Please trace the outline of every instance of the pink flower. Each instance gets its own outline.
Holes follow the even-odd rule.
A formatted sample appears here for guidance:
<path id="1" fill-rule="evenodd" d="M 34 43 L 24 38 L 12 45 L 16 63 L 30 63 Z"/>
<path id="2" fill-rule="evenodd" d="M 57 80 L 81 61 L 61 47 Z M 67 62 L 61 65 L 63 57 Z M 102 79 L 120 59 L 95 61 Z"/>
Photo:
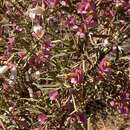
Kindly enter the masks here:
<path id="1" fill-rule="evenodd" d="M 85 33 L 83 28 L 77 25 L 73 25 L 75 26 L 72 26 L 72 30 L 76 33 L 76 37 L 77 36 L 80 38 L 84 38 L 85 37 Z"/>
<path id="2" fill-rule="evenodd" d="M 65 26 L 66 24 L 68 28 L 69 27 L 71 31 L 73 31 L 76 35 L 77 36 L 80 38 L 84 38 L 85 36 L 85 34 L 84 29 L 82 25 L 78 25 L 76 22 L 76 20 L 74 16 L 69 15 L 66 20 L 65 22 Z"/>
<path id="3" fill-rule="evenodd" d="M 44 114 L 40 114 L 38 117 L 38 121 L 40 125 L 42 125 L 46 123 L 48 119 L 48 117 Z"/>
<path id="4" fill-rule="evenodd" d="M 120 105 L 118 109 L 119 113 L 120 113 L 126 116 L 128 116 L 129 111 L 128 107 L 123 105 L 122 103 L 121 106 Z"/>
<path id="5" fill-rule="evenodd" d="M 85 112 L 81 112 L 83 113 L 80 113 L 79 118 L 81 122 L 81 123 L 86 124 L 87 122 L 87 114 L 86 116 Z"/>
<path id="6" fill-rule="evenodd" d="M 59 0 L 45 0 L 44 3 L 49 7 L 54 8 L 58 3 L 59 5 Z"/>
<path id="7" fill-rule="evenodd" d="M 120 100 L 125 102 L 125 101 L 129 100 L 130 94 L 126 91 L 122 92 L 120 94 Z"/>
<path id="8" fill-rule="evenodd" d="M 51 101 L 55 101 L 58 97 L 59 95 L 58 90 L 54 90 L 50 92 L 49 95 Z"/>
<path id="9" fill-rule="evenodd" d="M 124 0 L 123 1 L 121 0 L 114 0 L 115 6 L 118 7 L 122 7 L 124 2 Z"/>
<path id="10" fill-rule="evenodd" d="M 77 31 L 76 35 L 80 38 L 84 38 L 85 37 L 85 33 L 80 29 L 81 30 Z"/>
<path id="11" fill-rule="evenodd" d="M 69 0 L 61 0 L 60 3 L 62 6 L 67 6 L 67 1 Z"/>
<path id="12" fill-rule="evenodd" d="M 113 108 L 115 106 L 115 102 L 114 101 L 110 101 L 110 104 Z"/>
<path id="13" fill-rule="evenodd" d="M 90 28 L 95 26 L 95 22 L 93 18 L 93 16 L 88 16 L 88 18 L 87 16 L 84 22 L 84 23 L 88 29 L 89 28 Z"/>
<path id="14" fill-rule="evenodd" d="M 41 45 L 41 50 L 38 54 L 39 60 L 44 63 L 45 61 L 46 63 L 47 59 L 48 61 L 51 54 L 52 45 L 51 41 L 44 41 Z"/>
<path id="15" fill-rule="evenodd" d="M 89 1 L 88 0 L 84 1 L 86 0 L 83 0 L 79 3 L 78 4 L 77 10 L 78 14 L 86 14 L 89 9 L 90 11 L 91 6 Z"/>
<path id="16" fill-rule="evenodd" d="M 28 63 L 33 66 L 39 67 L 40 66 L 46 63 L 48 58 L 49 58 L 49 54 L 45 54 L 41 51 L 39 52 L 36 54 L 35 54 L 30 58 Z"/>
<path id="17" fill-rule="evenodd" d="M 110 64 L 107 60 L 106 58 L 103 58 L 99 64 L 99 68 L 100 72 L 105 73 L 109 72 L 111 69 L 109 68 Z"/>
<path id="18" fill-rule="evenodd" d="M 50 51 L 52 47 L 52 43 L 49 41 L 44 41 L 41 45 L 41 49 L 42 51 L 46 51 L 46 52 Z"/>
<path id="19" fill-rule="evenodd" d="M 0 119 L 0 130 L 4 130 L 5 128 L 5 127 L 2 121 Z"/>
<path id="20" fill-rule="evenodd" d="M 22 51 L 20 51 L 19 50 L 18 55 L 21 60 L 24 60 L 26 57 L 26 53 L 23 49 Z"/>
<path id="21" fill-rule="evenodd" d="M 15 47 L 15 37 L 9 37 L 8 39 L 7 46 L 7 50 L 10 51 Z"/>
<path id="22" fill-rule="evenodd" d="M 76 20 L 74 16 L 69 15 L 66 19 L 65 24 L 65 25 L 69 25 L 67 26 L 71 27 L 73 26 L 76 25 Z"/>
<path id="23" fill-rule="evenodd" d="M 14 44 L 15 42 L 15 37 L 9 37 L 8 40 L 9 45 L 10 44 Z"/>
<path id="24" fill-rule="evenodd" d="M 116 7 L 120 7 L 124 9 L 124 11 L 128 11 L 130 8 L 130 1 L 128 0 L 124 1 L 126 0 L 114 0 L 115 5 Z"/>
<path id="25" fill-rule="evenodd" d="M 24 30 L 18 26 L 16 26 L 16 31 L 18 32 L 22 32 Z"/>
<path id="26" fill-rule="evenodd" d="M 77 84 L 82 82 L 83 80 L 83 73 L 82 69 L 77 68 L 73 70 L 70 75 L 70 82 L 73 84 Z"/>
<path id="27" fill-rule="evenodd" d="M 113 18 L 115 16 L 115 12 L 113 11 L 108 7 L 108 9 L 107 7 L 105 12 L 104 10 L 104 15 L 109 18 Z"/>
<path id="28" fill-rule="evenodd" d="M 111 70 L 110 65 L 110 64 L 106 58 L 103 58 L 99 64 L 98 66 L 99 70 L 98 74 L 99 74 L 98 78 L 100 79 L 98 80 L 105 80 L 103 79 L 107 76 L 105 75 L 111 73 L 112 68 Z"/>
<path id="29" fill-rule="evenodd" d="M 31 56 L 29 60 L 29 64 L 33 66 L 37 66 L 37 67 L 42 65 L 46 63 L 49 59 L 51 54 L 50 53 L 52 46 L 50 41 L 44 41 L 41 45 L 41 50 L 39 51 L 35 54 Z"/>
<path id="30" fill-rule="evenodd" d="M 11 69 L 10 70 L 11 74 L 10 72 L 10 79 L 15 81 L 17 77 L 17 66 L 16 65 L 12 65 Z"/>

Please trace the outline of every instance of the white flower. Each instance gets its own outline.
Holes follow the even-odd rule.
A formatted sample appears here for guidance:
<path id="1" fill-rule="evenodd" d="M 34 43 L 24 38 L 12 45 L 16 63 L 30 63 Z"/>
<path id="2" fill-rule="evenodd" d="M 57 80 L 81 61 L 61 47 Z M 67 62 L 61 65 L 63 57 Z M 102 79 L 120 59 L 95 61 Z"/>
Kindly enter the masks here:
<path id="1" fill-rule="evenodd" d="M 37 15 L 39 16 L 43 15 L 44 10 L 45 12 L 45 7 L 44 6 L 42 7 L 38 6 L 37 7 L 30 9 L 28 9 L 27 13 L 26 11 L 26 15 L 28 15 L 31 19 L 35 19 L 36 14 Z"/>
<path id="2" fill-rule="evenodd" d="M 31 12 L 28 14 L 31 19 L 35 19 L 36 14 L 32 12 Z"/>
<path id="3" fill-rule="evenodd" d="M 109 42 L 108 39 L 105 39 L 103 43 L 103 45 L 105 48 L 108 44 L 109 46 Z"/>
<path id="4" fill-rule="evenodd" d="M 33 30 L 36 34 L 42 31 L 43 27 L 42 29 L 42 26 L 38 25 L 34 25 L 36 26 L 33 26 Z"/>
<path id="5" fill-rule="evenodd" d="M 34 74 L 35 79 L 39 79 L 40 77 L 40 71 L 36 71 Z"/>
<path id="6" fill-rule="evenodd" d="M 2 66 L 0 68 L 0 75 L 2 75 L 7 72 L 7 70 L 10 68 L 6 65 Z"/>
<path id="7" fill-rule="evenodd" d="M 11 87 L 12 86 L 15 84 L 13 80 L 8 79 L 8 83 Z"/>
<path id="8" fill-rule="evenodd" d="M 32 35 L 37 38 L 39 39 L 43 37 L 42 36 L 44 35 L 44 30 L 42 26 L 38 25 L 34 25 L 32 29 L 33 31 Z"/>

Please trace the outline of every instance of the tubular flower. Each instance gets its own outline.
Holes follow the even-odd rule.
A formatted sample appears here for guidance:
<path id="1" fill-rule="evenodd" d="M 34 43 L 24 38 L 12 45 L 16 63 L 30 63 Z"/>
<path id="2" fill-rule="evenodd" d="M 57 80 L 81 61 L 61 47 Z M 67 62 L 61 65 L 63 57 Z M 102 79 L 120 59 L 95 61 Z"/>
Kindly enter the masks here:
<path id="1" fill-rule="evenodd" d="M 98 72 L 99 76 L 100 81 L 101 80 L 105 80 L 104 79 L 107 73 L 108 75 L 111 71 L 110 64 L 106 58 L 103 58 L 99 64 L 98 66 L 99 70 Z"/>
<path id="2" fill-rule="evenodd" d="M 82 82 L 83 80 L 83 73 L 82 69 L 77 68 L 73 70 L 70 75 L 70 82 L 73 84 L 77 84 Z"/>
<path id="3" fill-rule="evenodd" d="M 111 70 L 109 66 L 110 66 L 110 64 L 107 60 L 106 58 L 103 58 L 99 64 L 99 71 L 103 73 L 106 73 L 110 71 Z"/>

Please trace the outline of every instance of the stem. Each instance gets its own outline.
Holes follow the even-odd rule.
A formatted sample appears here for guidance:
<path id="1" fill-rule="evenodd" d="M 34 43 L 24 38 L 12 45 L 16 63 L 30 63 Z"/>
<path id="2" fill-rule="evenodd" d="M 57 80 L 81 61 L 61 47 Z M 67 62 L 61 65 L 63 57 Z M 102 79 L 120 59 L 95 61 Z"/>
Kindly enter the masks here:
<path id="1" fill-rule="evenodd" d="M 77 108 L 74 96 L 72 93 L 72 99 L 75 111 L 77 111 Z"/>

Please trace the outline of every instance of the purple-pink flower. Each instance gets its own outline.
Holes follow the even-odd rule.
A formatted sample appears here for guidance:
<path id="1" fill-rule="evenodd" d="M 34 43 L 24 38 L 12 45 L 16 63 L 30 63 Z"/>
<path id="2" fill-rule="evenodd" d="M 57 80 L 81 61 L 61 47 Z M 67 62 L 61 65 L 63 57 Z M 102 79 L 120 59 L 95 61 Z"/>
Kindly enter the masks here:
<path id="1" fill-rule="evenodd" d="M 47 62 L 49 60 L 50 54 L 50 53 L 52 46 L 50 41 L 44 41 L 41 45 L 41 47 L 39 51 L 37 53 L 32 55 L 29 60 L 28 63 L 33 66 L 40 66 Z"/>
<path id="2" fill-rule="evenodd" d="M 82 124 L 86 124 L 87 122 L 87 116 L 85 112 L 83 112 L 79 114 L 79 118 Z"/>
<path id="3" fill-rule="evenodd" d="M 119 113 L 125 115 L 123 116 L 128 116 L 129 112 L 128 104 L 129 98 L 129 93 L 126 91 L 121 91 L 119 94 L 119 99 L 115 101 L 113 100 L 114 101 L 110 101 L 110 106 L 116 109 Z"/>
<path id="4" fill-rule="evenodd" d="M 124 91 L 125 92 L 121 92 L 120 96 L 120 100 L 125 102 L 125 101 L 129 100 L 129 98 L 130 94 L 128 92 Z"/>
<path id="5" fill-rule="evenodd" d="M 85 37 L 85 33 L 81 30 L 79 31 L 77 31 L 76 35 L 80 38 L 84 38 Z"/>
<path id="6" fill-rule="evenodd" d="M 54 90 L 49 92 L 49 97 L 51 101 L 54 101 L 58 98 L 59 94 L 58 90 Z"/>
<path id="7" fill-rule="evenodd" d="M 49 54 L 44 54 L 44 53 L 40 51 L 41 52 L 39 52 L 36 54 L 35 54 L 30 58 L 28 63 L 33 66 L 37 66 L 37 67 L 42 65 L 47 62 L 48 57 L 49 59 Z"/>
<path id="8" fill-rule="evenodd" d="M 130 1 L 128 0 L 114 0 L 115 5 L 116 7 L 120 7 L 124 9 L 126 11 L 128 11 L 130 8 Z"/>
<path id="9" fill-rule="evenodd" d="M 115 16 L 115 12 L 110 8 L 108 7 L 107 7 L 105 12 L 104 10 L 104 16 L 108 17 L 109 18 L 113 18 Z"/>
<path id="10" fill-rule="evenodd" d="M 44 3 L 49 7 L 54 8 L 58 3 L 59 5 L 59 0 L 45 0 Z"/>
<path id="11" fill-rule="evenodd" d="M 51 50 L 52 46 L 52 45 L 51 41 L 44 41 L 41 45 L 41 50 L 45 52 L 46 51 L 47 52 Z"/>
<path id="12" fill-rule="evenodd" d="M 71 27 L 75 25 L 76 25 L 76 20 L 74 16 L 70 15 L 66 18 L 65 24 L 69 26 L 67 27 Z"/>
<path id="13" fill-rule="evenodd" d="M 110 101 L 110 106 L 113 107 L 115 106 L 115 101 Z"/>
<path id="14" fill-rule="evenodd" d="M 10 52 L 15 46 L 15 41 L 16 43 L 15 38 L 13 35 L 13 37 L 9 37 L 8 40 L 7 44 L 7 48 Z"/>
<path id="15" fill-rule="evenodd" d="M 24 50 L 22 50 L 18 52 L 18 55 L 21 60 L 27 59 L 26 58 L 26 51 Z"/>
<path id="16" fill-rule="evenodd" d="M 78 3 L 77 9 L 77 13 L 80 14 L 86 14 L 88 10 L 89 11 L 91 8 L 90 0 L 82 0 L 82 1 Z"/>
<path id="17" fill-rule="evenodd" d="M 38 116 L 38 121 L 40 125 L 42 125 L 46 123 L 48 119 L 48 118 L 45 114 L 41 114 L 39 115 Z"/>
<path id="18" fill-rule="evenodd" d="M 104 80 L 104 79 L 106 75 L 107 74 L 111 73 L 112 68 L 111 70 L 110 66 L 110 62 L 105 58 L 103 58 L 100 62 L 98 66 L 99 70 L 98 69 L 99 78 L 98 76 L 99 80 Z"/>
<path id="19" fill-rule="evenodd" d="M 110 67 L 110 62 L 107 62 L 109 61 L 105 58 L 103 58 L 99 64 L 99 71 L 103 73 L 105 73 L 110 72 L 111 68 Z"/>
<path id="20" fill-rule="evenodd" d="M 67 6 L 68 0 L 60 0 L 60 4 L 63 6 Z"/>
<path id="21" fill-rule="evenodd" d="M 82 82 L 83 80 L 84 75 L 83 74 L 83 70 L 79 68 L 75 68 L 77 69 L 73 69 L 70 75 L 70 82 L 73 84 L 77 84 Z"/>
<path id="22" fill-rule="evenodd" d="M 94 27 L 96 23 L 94 20 L 93 16 L 89 16 L 85 18 L 84 23 L 88 29 L 89 28 Z"/>
<path id="23" fill-rule="evenodd" d="M 124 114 L 122 115 L 128 116 L 129 111 L 128 107 L 123 105 L 124 104 L 121 104 L 118 109 L 119 113 Z"/>

